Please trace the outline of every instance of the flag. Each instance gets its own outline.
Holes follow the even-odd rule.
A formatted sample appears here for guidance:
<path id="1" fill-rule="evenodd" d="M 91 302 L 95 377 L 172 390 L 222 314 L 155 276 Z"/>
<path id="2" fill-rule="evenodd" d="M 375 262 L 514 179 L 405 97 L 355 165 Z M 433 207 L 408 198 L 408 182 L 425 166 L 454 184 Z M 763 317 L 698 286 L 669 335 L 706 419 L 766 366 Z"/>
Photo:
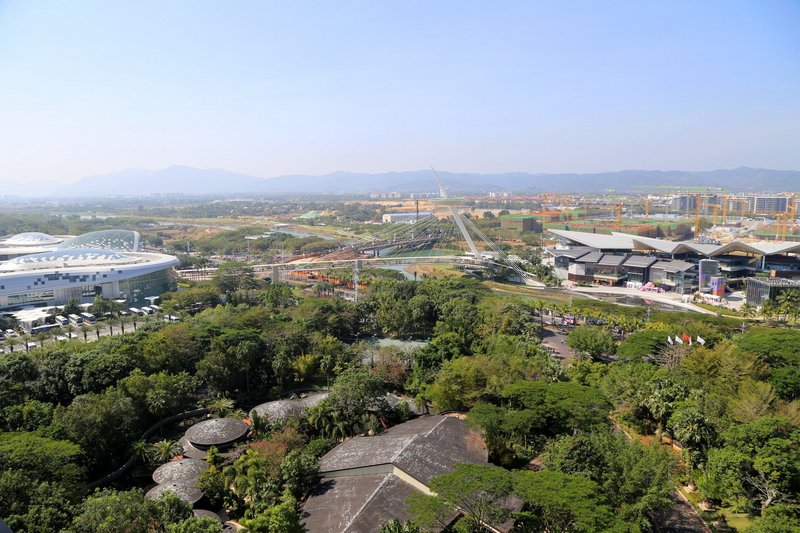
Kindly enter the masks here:
<path id="1" fill-rule="evenodd" d="M 706 341 L 701 337 L 699 336 L 697 336 L 697 342 L 702 345 L 704 345 Z"/>
<path id="2" fill-rule="evenodd" d="M 690 336 L 688 342 L 689 346 L 693 345 L 692 344 L 692 339 Z"/>
<path id="3" fill-rule="evenodd" d="M 687 334 L 684 334 L 682 337 L 685 342 L 691 342 L 691 336 Z"/>
<path id="4" fill-rule="evenodd" d="M 672 338 L 668 334 L 667 339 L 667 340 L 670 345 L 674 345 L 674 342 Z"/>
<path id="5" fill-rule="evenodd" d="M 677 337 L 676 335 L 675 340 L 678 344 L 684 344 L 684 341 L 678 336 Z"/>

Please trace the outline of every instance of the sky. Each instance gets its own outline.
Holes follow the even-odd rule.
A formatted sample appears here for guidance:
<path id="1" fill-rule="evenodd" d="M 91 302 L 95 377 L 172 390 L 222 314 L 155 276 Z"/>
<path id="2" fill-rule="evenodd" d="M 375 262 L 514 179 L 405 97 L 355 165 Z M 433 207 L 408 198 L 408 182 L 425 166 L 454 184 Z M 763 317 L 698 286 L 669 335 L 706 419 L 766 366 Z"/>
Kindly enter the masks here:
<path id="1" fill-rule="evenodd" d="M 335 171 L 378 172 L 436 168 L 456 172 L 594 172 L 627 169 L 703 170 L 744 166 L 800 170 L 800 1 L 794 0 L 520 2 L 516 0 L 300 1 L 110 0 L 0 0 L 0 181 L 67 181 L 134 168 L 159 169 L 175 164 L 224 169 L 265 177 L 289 174 L 323 174 Z"/>

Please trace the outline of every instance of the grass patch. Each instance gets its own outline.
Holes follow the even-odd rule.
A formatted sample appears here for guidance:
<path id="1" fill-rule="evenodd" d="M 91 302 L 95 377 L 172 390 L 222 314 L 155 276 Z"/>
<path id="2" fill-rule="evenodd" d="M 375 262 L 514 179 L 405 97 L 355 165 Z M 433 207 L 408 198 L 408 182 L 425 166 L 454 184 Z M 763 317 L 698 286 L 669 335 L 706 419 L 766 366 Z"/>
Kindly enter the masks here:
<path id="1" fill-rule="evenodd" d="M 710 311 L 719 313 L 724 316 L 732 317 L 737 318 L 743 318 L 743 316 L 740 312 L 733 310 L 716 306 L 716 305 L 704 303 L 694 303 L 693 305 Z"/>

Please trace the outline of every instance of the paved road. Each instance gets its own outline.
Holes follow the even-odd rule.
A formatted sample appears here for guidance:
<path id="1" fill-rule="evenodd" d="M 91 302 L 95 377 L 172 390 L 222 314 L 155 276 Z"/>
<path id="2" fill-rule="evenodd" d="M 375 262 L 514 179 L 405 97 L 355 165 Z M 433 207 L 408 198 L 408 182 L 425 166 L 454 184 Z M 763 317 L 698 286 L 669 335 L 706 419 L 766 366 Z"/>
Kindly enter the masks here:
<path id="1" fill-rule="evenodd" d="M 679 533 L 702 532 L 710 532 L 709 528 L 697 514 L 688 502 L 678 496 L 676 491 L 672 496 L 674 503 L 672 507 L 662 516 L 657 518 L 655 526 L 658 533 Z"/>
<path id="2" fill-rule="evenodd" d="M 564 362 L 571 360 L 572 354 L 569 348 L 566 344 L 566 334 L 559 332 L 558 329 L 551 326 L 546 326 L 542 330 L 542 344 L 554 351 L 553 356 Z"/>

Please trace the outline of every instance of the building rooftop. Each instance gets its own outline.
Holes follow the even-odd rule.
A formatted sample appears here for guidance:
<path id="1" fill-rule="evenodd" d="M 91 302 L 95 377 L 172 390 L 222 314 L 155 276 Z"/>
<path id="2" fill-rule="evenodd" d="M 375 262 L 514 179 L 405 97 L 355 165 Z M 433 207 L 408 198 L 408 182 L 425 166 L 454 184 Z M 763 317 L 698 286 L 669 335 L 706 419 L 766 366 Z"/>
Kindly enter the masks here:
<path id="1" fill-rule="evenodd" d="M 680 260 L 664 261 L 659 260 L 651 267 L 654 269 L 658 269 L 673 273 L 690 271 L 697 268 L 697 264 Z"/>
<path id="2" fill-rule="evenodd" d="M 464 421 L 454 417 L 440 416 L 424 416 L 396 426 L 377 436 L 349 438 L 320 459 L 320 474 L 323 479 L 304 505 L 303 517 L 309 533 L 331 532 L 364 533 L 378 532 L 382 524 L 392 518 L 404 520 L 410 518 L 405 503 L 407 496 L 426 488 L 432 478 L 451 471 L 458 463 L 485 464 L 489 458 L 484 442 L 478 434 L 468 429 Z"/>
<path id="3" fill-rule="evenodd" d="M 604 254 L 600 260 L 598 261 L 598 265 L 605 266 L 619 266 L 625 261 L 626 257 L 625 255 Z"/>
<path id="4" fill-rule="evenodd" d="M 71 249 L 67 250 L 58 250 L 21 256 L 0 263 L 0 272 L 11 272 L 37 270 L 94 266 L 125 265 L 143 262 L 142 258 L 128 256 L 115 251 L 96 249 Z"/>
<path id="5" fill-rule="evenodd" d="M 646 256 L 632 255 L 624 262 L 624 266 L 628 267 L 639 268 L 646 268 L 651 266 L 658 261 L 656 257 Z"/>
<path id="6" fill-rule="evenodd" d="M 255 413 L 261 417 L 265 417 L 271 422 L 273 422 L 303 415 L 307 409 L 317 405 L 328 396 L 328 393 L 310 394 L 306 398 L 284 399 L 263 403 L 253 408 L 249 413 Z"/>
<path id="7" fill-rule="evenodd" d="M 737 252 L 758 255 L 773 255 L 789 253 L 800 253 L 800 242 L 789 242 L 759 241 L 755 242 L 733 241 L 722 245 L 684 241 L 679 242 L 614 232 L 610 235 L 576 231 L 549 229 L 551 233 L 565 240 L 600 251 L 609 250 L 622 250 L 655 251 L 664 253 L 675 254 L 693 253 L 710 257 Z"/>
<path id="8" fill-rule="evenodd" d="M 598 263 L 602 258 L 604 254 L 602 252 L 594 251 L 596 252 L 591 252 L 580 257 L 576 259 L 577 262 L 584 263 Z"/>
<path id="9" fill-rule="evenodd" d="M 168 483 L 166 484 L 159 484 L 148 491 L 145 495 L 146 499 L 155 500 L 160 499 L 164 493 L 170 491 L 175 493 L 181 500 L 190 505 L 193 505 L 204 497 L 204 493 L 197 488 L 195 484 Z"/>
<path id="10" fill-rule="evenodd" d="M 155 482 L 159 484 L 167 484 L 172 483 L 185 484 L 189 484 L 196 481 L 203 472 L 208 469 L 209 465 L 204 461 L 190 458 L 185 458 L 180 460 L 167 462 L 159 467 L 153 472 L 152 477 Z"/>
<path id="11" fill-rule="evenodd" d="M 403 521 L 409 520 L 411 515 L 406 506 L 406 499 L 418 490 L 391 474 L 375 474 L 324 479 L 313 491 L 303 507 L 302 517 L 309 533 L 372 533 L 380 530 L 381 525 L 394 518 Z"/>
<path id="12" fill-rule="evenodd" d="M 204 448 L 212 446 L 224 446 L 232 444 L 246 435 L 250 428 L 240 420 L 233 418 L 213 418 L 196 424 L 192 426 L 186 431 L 185 436 L 186 440 L 194 446 Z"/>
<path id="13" fill-rule="evenodd" d="M 52 245 L 60 243 L 63 240 L 41 232 L 24 232 L 12 236 L 0 242 L 0 245 L 5 246 L 31 246 Z"/>
<path id="14" fill-rule="evenodd" d="M 767 278 L 752 277 L 747 279 L 747 283 L 750 283 L 754 282 L 772 287 L 785 287 L 800 288 L 800 280 L 796 280 L 787 278 L 776 278 L 771 277 Z"/>
<path id="15" fill-rule="evenodd" d="M 139 233 L 135 231 L 113 229 L 115 230 L 104 230 L 86 233 L 67 240 L 58 246 L 58 249 L 72 249 L 76 248 L 81 249 L 97 249 L 110 250 L 124 252 L 137 252 L 139 249 L 140 237 Z"/>
<path id="16" fill-rule="evenodd" d="M 632 250 L 634 246 L 633 243 L 633 235 L 618 233 L 613 235 L 565 230 L 561 230 L 549 229 L 550 232 L 563 239 L 593 248 L 599 250 Z"/>

